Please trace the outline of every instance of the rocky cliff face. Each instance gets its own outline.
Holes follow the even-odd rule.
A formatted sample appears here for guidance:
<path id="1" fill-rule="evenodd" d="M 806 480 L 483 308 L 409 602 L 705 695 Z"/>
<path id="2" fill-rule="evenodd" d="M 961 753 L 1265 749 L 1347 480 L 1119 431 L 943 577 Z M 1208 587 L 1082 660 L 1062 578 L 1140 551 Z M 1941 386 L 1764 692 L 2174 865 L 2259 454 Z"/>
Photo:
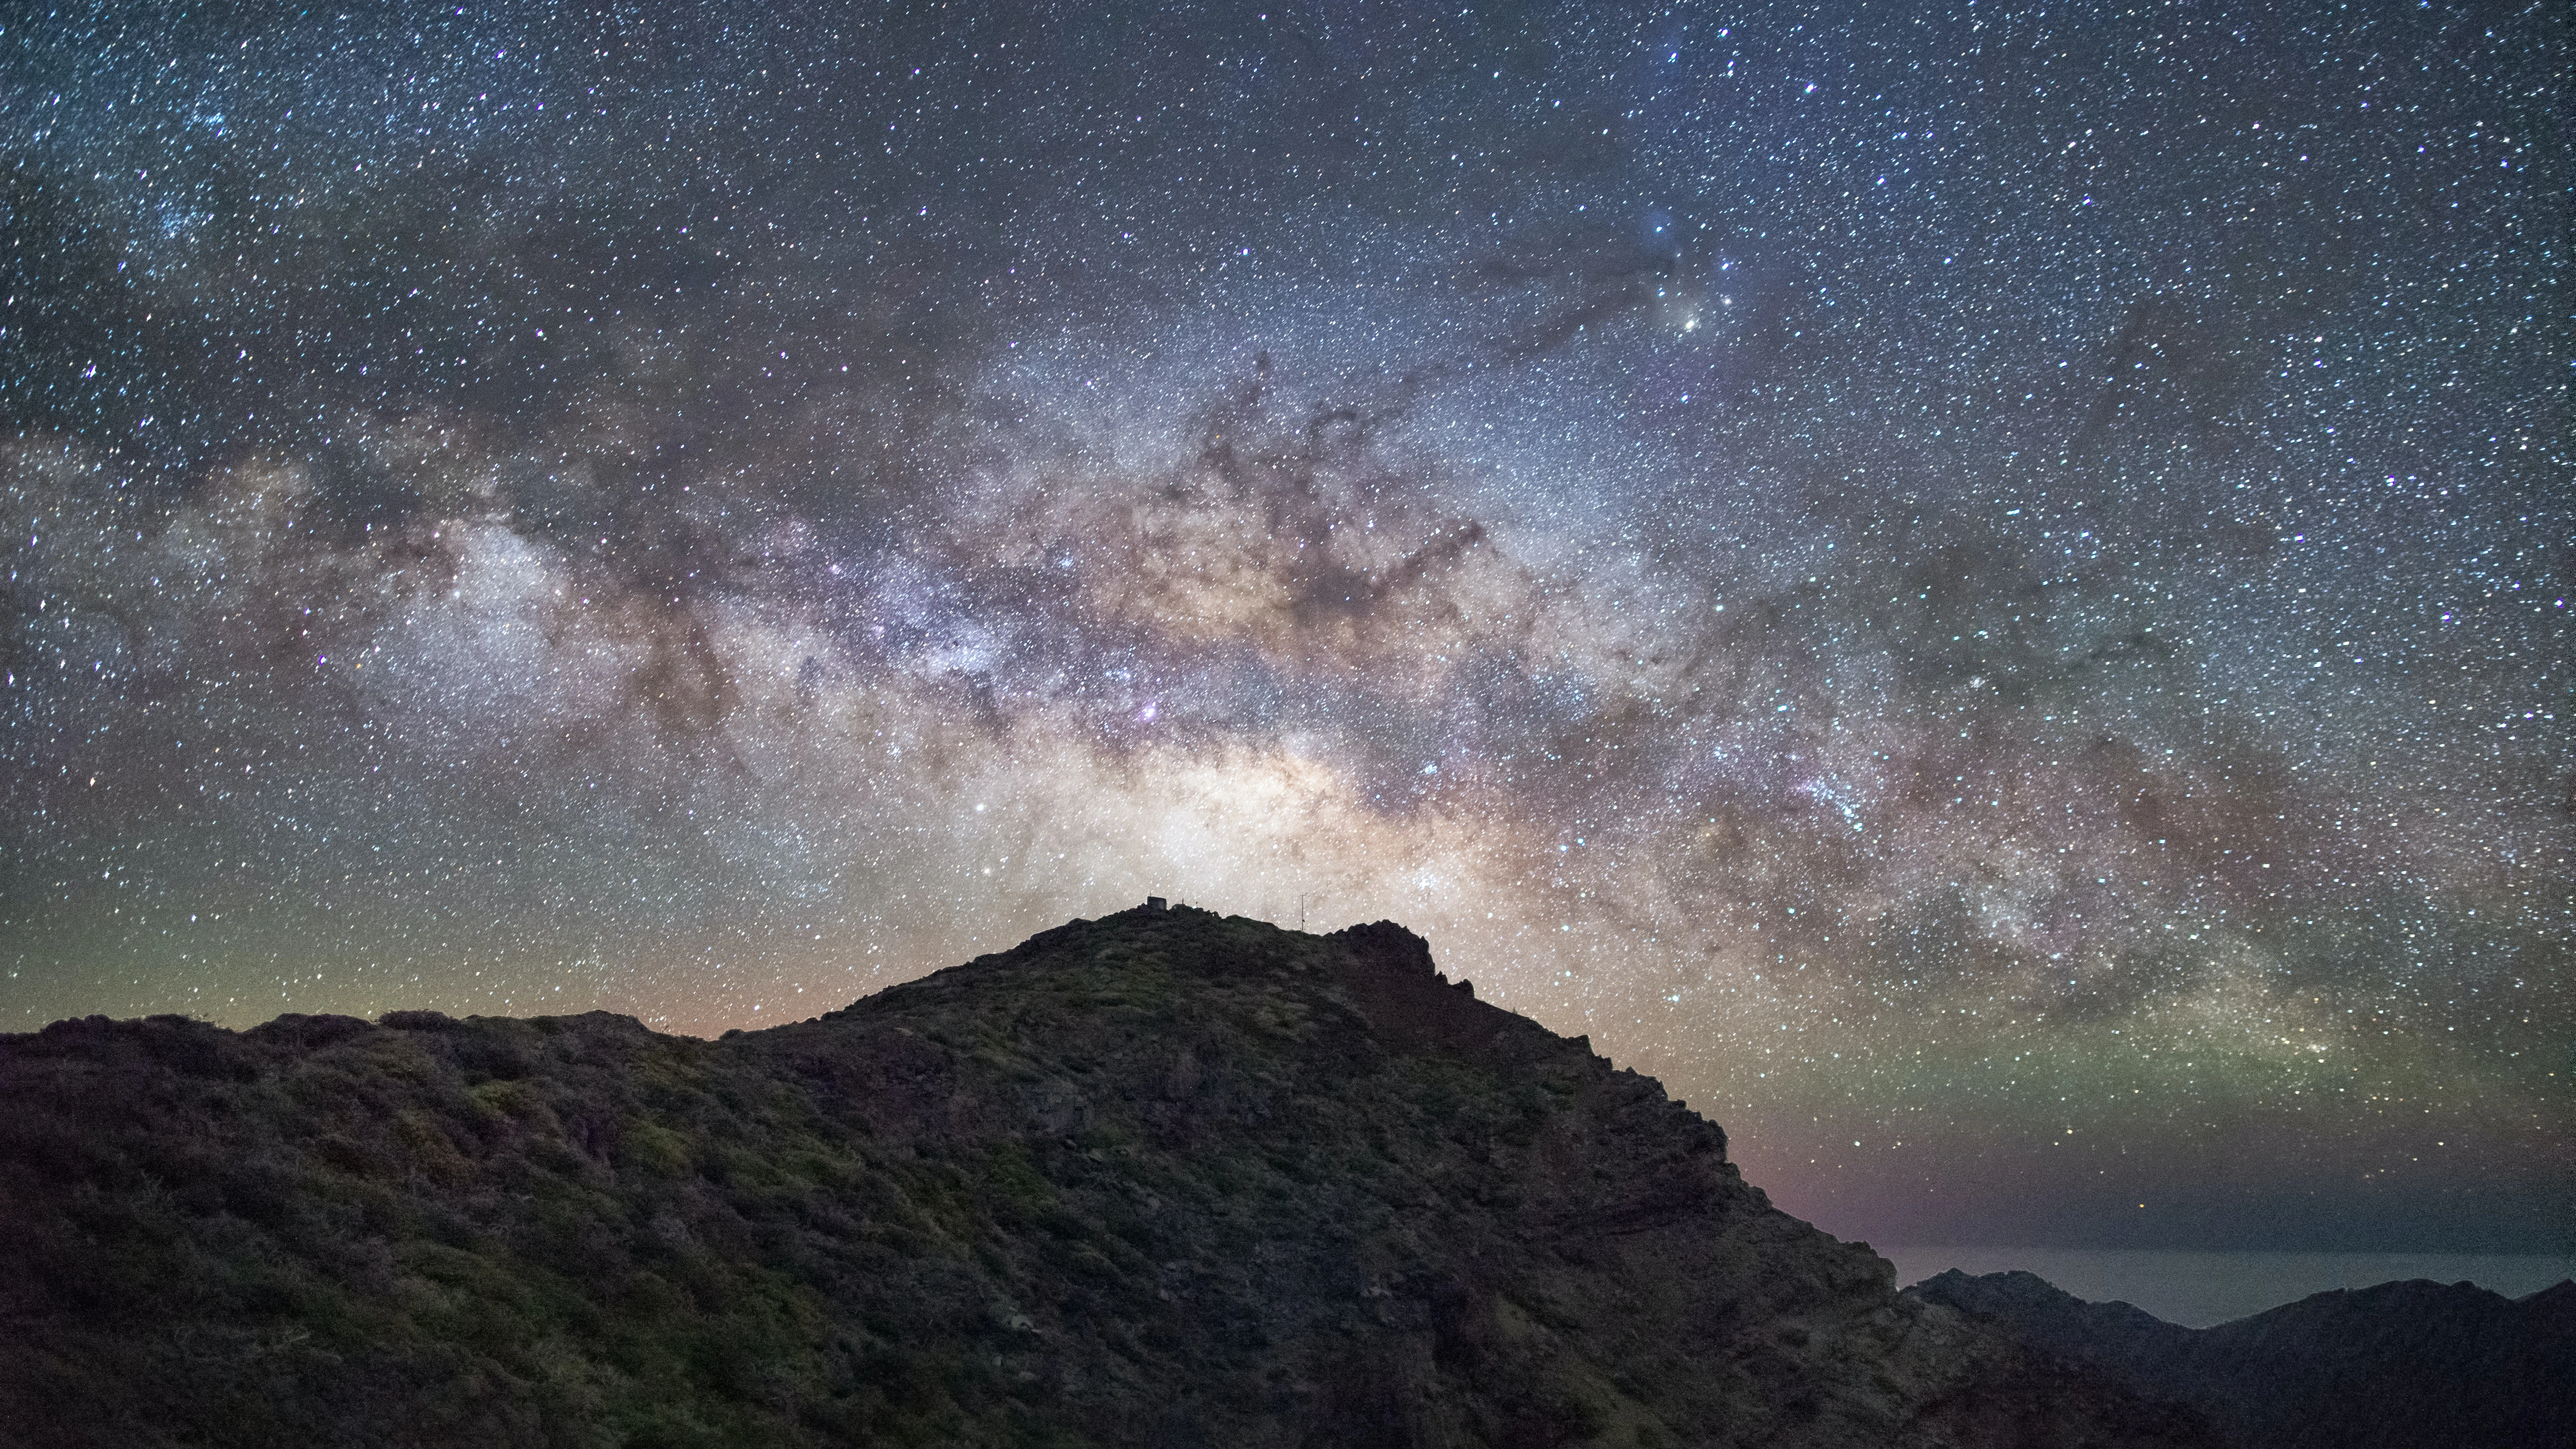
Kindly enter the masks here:
<path id="1" fill-rule="evenodd" d="M 2527 1449 L 2576 1445 L 2576 1282 L 2513 1301 L 2468 1283 L 2394 1282 L 2363 1290 L 2325 1292 L 2237 1321 L 2199 1330 L 2165 1323 L 2125 1303 L 2087 1303 L 2026 1272 L 1969 1276 L 1954 1269 L 1906 1291 L 2008 1329 L 2036 1350 L 2111 1374 L 2146 1396 L 2180 1401 L 2201 1410 L 2229 1440 L 2248 1449 Z"/>
<path id="2" fill-rule="evenodd" d="M 882 1443 L 1102 1445 L 2181 1445 L 2201 1442 L 2189 1420 L 2027 1352 L 1991 1325 L 1893 1290 L 1888 1263 L 1779 1213 L 1727 1163 L 1724 1135 L 1639 1078 L 1439 977 L 1421 940 L 1386 923 L 1319 938 L 1184 909 L 1075 923 L 816 1020 L 713 1042 L 655 1036 L 627 1018 L 287 1018 L 238 1034 L 179 1019 L 71 1022 L 0 1042 L 0 1423 L 44 1424 L 46 1444 L 659 1445 Z"/>

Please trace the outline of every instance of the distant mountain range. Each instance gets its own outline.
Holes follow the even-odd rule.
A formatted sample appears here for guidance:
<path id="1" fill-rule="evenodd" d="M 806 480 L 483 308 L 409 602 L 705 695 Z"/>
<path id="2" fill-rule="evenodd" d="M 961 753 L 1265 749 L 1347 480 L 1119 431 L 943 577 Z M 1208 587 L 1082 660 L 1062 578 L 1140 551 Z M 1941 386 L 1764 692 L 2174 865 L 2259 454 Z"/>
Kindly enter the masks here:
<path id="1" fill-rule="evenodd" d="M 2322 1293 L 2240 1320 L 2198 1330 L 2167 1323 L 2125 1303 L 2078 1300 L 2027 1271 L 1970 1276 L 1953 1269 L 1906 1290 L 1906 1294 L 2008 1329 L 2036 1351 L 2106 1372 L 2147 1396 L 2189 1404 L 2242 1449 L 2568 1449 L 2576 1444 L 2576 1284 L 2566 1281 L 2516 1301 L 2473 1285 L 2416 1280 Z"/>
<path id="2" fill-rule="evenodd" d="M 285 1017 L 240 1034 L 180 1018 L 72 1021 L 0 1041 L 0 1442 L 49 1446 L 769 1446 L 913 1444 L 1263 1449 L 1712 1445 L 2208 1449 L 2204 1425 L 1927 1293 L 1897 1294 L 1887 1262 L 1780 1213 L 1727 1162 L 1725 1136 L 1643 1079 L 1439 976 L 1422 940 L 1385 922 L 1318 937 L 1177 907 L 1078 922 L 813 1020 L 711 1042 L 655 1035 L 628 1018 Z"/>

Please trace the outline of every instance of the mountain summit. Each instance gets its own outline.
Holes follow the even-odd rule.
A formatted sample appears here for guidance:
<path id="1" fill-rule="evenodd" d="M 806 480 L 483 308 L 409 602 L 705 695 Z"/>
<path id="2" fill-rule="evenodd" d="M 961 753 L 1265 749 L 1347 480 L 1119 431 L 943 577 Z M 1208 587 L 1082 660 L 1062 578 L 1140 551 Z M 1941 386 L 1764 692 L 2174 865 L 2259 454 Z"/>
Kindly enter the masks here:
<path id="1" fill-rule="evenodd" d="M 654 1035 L 629 1018 L 286 1017 L 239 1034 L 181 1018 L 69 1021 L 0 1043 L 0 1296 L 12 1349 L 0 1355 L 0 1423 L 45 1424 L 48 1444 L 1353 1446 L 1463 1445 L 2201 1445 L 2196 1423 L 2023 1348 L 1999 1328 L 1894 1289 L 1888 1263 L 1779 1212 L 1727 1162 L 1725 1135 L 1641 1078 L 1439 976 L 1423 940 L 1383 921 L 1320 937 L 1177 906 L 1076 922 L 807 1022 L 707 1041 Z"/>

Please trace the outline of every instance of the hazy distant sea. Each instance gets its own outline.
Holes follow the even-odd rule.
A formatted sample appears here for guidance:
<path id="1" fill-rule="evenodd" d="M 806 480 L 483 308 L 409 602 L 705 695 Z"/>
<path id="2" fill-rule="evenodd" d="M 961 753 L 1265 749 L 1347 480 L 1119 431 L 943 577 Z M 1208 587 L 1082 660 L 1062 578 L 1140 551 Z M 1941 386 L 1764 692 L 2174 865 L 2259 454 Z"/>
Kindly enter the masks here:
<path id="1" fill-rule="evenodd" d="M 2091 1301 L 2124 1301 L 2171 1323 L 2200 1328 L 2240 1318 L 2320 1292 L 2418 1278 L 2445 1283 L 2468 1281 L 2515 1299 L 2576 1275 L 2576 1256 L 2088 1250 L 1982 1247 L 1908 1246 L 1875 1248 L 1896 1265 L 1898 1284 L 1909 1285 L 1954 1267 L 1972 1275 L 2020 1269 L 2030 1271 L 2076 1297 Z"/>

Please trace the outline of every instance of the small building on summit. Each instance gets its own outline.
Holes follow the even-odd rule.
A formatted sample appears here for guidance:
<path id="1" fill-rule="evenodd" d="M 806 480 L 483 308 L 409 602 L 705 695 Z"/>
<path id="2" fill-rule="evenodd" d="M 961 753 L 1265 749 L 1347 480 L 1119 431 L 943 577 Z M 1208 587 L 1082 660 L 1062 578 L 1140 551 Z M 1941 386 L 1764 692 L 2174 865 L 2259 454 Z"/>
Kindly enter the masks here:
<path id="1" fill-rule="evenodd" d="M 1146 901 L 1145 909 L 1150 912 L 1164 912 L 1168 910 L 1168 903 L 1165 898 L 1158 896 L 1149 896 Z"/>

